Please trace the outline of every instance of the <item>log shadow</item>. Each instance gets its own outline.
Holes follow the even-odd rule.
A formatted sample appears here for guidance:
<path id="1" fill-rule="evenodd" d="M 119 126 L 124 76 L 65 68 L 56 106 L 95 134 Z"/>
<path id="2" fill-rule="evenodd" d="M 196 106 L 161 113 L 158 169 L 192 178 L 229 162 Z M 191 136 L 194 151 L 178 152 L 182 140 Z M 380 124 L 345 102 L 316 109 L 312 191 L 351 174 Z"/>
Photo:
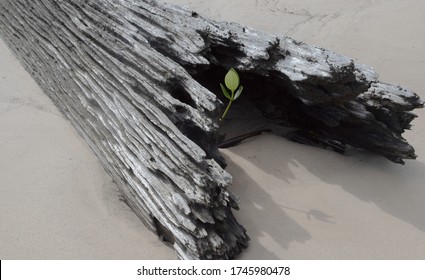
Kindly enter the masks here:
<path id="1" fill-rule="evenodd" d="M 259 185 L 236 163 L 228 156 L 225 156 L 228 164 L 227 170 L 234 176 L 234 180 L 230 190 L 239 196 L 241 200 L 240 205 L 240 210 L 234 213 L 239 222 L 246 228 L 251 240 L 248 249 L 238 258 L 245 259 L 281 259 L 282 251 L 288 249 L 292 242 L 303 243 L 311 239 L 311 235 L 300 225 L 287 214 L 284 207 L 278 204 L 273 200 L 272 196 Z"/>
<path id="2" fill-rule="evenodd" d="M 380 156 L 359 150 L 351 151 L 350 155 L 344 155 L 318 148 L 291 142 L 283 138 L 273 135 L 264 135 L 256 138 L 247 140 L 239 146 L 231 148 L 232 152 L 246 159 L 266 173 L 290 184 L 296 177 L 291 169 L 298 168 L 307 171 L 306 175 L 311 175 L 317 177 L 317 181 L 340 187 L 346 192 L 354 196 L 363 202 L 372 203 L 384 212 L 411 225 L 420 231 L 425 232 L 425 220 L 422 215 L 425 211 L 425 189 L 422 184 L 425 180 L 425 164 L 420 160 L 406 162 L 405 166 L 395 164 Z M 244 189 L 234 191 L 239 195 Z M 239 173 L 231 173 L 237 178 Z"/>

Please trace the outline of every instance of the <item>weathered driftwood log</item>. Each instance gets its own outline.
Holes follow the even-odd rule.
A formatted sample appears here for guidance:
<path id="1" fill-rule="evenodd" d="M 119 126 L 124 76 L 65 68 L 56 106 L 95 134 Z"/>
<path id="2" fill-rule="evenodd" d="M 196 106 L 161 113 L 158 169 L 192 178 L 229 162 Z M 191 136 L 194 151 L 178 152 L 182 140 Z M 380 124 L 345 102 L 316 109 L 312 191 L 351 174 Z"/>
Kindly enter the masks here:
<path id="1" fill-rule="evenodd" d="M 244 229 L 234 218 L 231 208 L 237 208 L 237 197 L 227 190 L 232 178 L 224 169 L 225 163 L 218 151 L 218 120 L 223 104 L 213 92 L 219 92 L 218 85 L 228 68 L 233 67 L 240 71 L 246 90 L 243 97 L 255 103 L 264 116 L 291 128 L 284 136 L 300 142 L 332 148 L 342 153 L 350 145 L 380 154 L 398 163 L 415 158 L 414 149 L 400 136 L 416 116 L 410 111 L 423 105 L 417 95 L 403 88 L 379 82 L 373 70 L 346 57 L 317 47 L 306 45 L 288 38 L 266 34 L 234 23 L 219 23 L 204 18 L 193 12 L 154 1 L 128 0 L 0 0 L 0 34 L 41 87 L 69 119 L 94 151 L 105 168 L 118 184 L 127 202 L 149 228 L 173 243 L 179 258 L 232 258 L 247 246 L 248 238 Z"/>

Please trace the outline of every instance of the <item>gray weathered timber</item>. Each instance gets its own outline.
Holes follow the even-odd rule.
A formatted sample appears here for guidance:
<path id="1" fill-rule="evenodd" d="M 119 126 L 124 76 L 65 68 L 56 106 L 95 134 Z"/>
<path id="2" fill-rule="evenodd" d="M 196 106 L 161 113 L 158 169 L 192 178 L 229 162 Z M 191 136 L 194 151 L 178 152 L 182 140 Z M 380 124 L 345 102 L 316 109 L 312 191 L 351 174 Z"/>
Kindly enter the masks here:
<path id="1" fill-rule="evenodd" d="M 233 23 L 219 23 L 204 18 L 193 12 L 156 1 L 126 0 L 0 0 L 0 34 L 32 76 L 68 118 L 97 155 L 103 166 L 119 186 L 126 201 L 149 228 L 173 244 L 179 257 L 185 259 L 233 258 L 249 243 L 245 229 L 236 221 L 231 209 L 238 207 L 238 198 L 227 189 L 233 179 L 224 169 L 225 163 L 218 151 L 218 120 L 223 104 L 213 92 L 219 92 L 218 85 L 228 68 L 233 67 L 239 70 L 245 85 L 244 98 L 256 105 L 263 116 L 286 128 L 282 134 L 295 141 L 330 148 L 342 152 L 351 147 L 361 148 L 384 156 L 397 163 L 416 158 L 413 148 L 400 136 L 415 117 L 411 111 L 423 105 L 417 95 L 401 87 L 380 82 L 376 73 L 370 68 L 342 55 L 284 37 L 267 34 Z"/>

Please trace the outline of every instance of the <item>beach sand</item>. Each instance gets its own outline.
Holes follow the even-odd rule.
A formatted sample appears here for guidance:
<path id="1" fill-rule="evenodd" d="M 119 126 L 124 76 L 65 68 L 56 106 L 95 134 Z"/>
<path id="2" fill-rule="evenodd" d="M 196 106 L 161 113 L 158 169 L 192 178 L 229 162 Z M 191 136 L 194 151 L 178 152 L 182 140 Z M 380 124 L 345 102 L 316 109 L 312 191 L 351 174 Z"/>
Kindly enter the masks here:
<path id="1" fill-rule="evenodd" d="M 362 151 L 346 156 L 329 151 L 294 143 L 273 135 L 264 135 L 250 139 L 235 147 L 222 151 L 229 165 L 227 170 L 235 177 L 231 190 L 241 197 L 240 210 L 234 214 L 246 228 L 251 238 L 250 246 L 239 259 L 425 259 L 425 142 L 425 110 L 419 110 L 413 128 L 404 135 L 415 148 L 419 157 L 414 161 L 407 161 L 405 166 L 397 165 L 383 158 Z M 0 259 L 175 259 L 174 251 L 160 242 L 153 233 L 149 232 L 121 200 L 115 185 L 103 170 L 93 153 L 0 41 Z M 168 0 L 167 2 L 186 5 L 201 14 L 219 20 L 233 21 L 276 34 L 284 34 L 307 43 L 324 47 L 355 58 L 360 62 L 374 67 L 383 81 L 402 85 L 415 91 L 425 100 L 425 20 L 425 2 L 414 0 L 408 1 L 388 0 L 384 1 L 290 0 L 283 1 L 271 0 L 196 1 Z"/>

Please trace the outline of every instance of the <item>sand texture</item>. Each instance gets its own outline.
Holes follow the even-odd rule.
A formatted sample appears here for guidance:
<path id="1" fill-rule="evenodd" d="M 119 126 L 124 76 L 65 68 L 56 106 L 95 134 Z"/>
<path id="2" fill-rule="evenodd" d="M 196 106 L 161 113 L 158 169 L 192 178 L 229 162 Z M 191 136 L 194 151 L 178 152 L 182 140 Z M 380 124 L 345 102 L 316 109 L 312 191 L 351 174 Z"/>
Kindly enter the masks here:
<path id="1" fill-rule="evenodd" d="M 250 247 L 241 255 L 240 259 L 425 259 L 425 142 L 425 110 L 419 110 L 412 130 L 405 134 L 406 139 L 416 148 L 418 159 L 401 166 L 380 157 L 359 151 L 346 156 L 329 151 L 293 143 L 274 135 L 264 135 L 250 139 L 237 146 L 222 151 L 229 165 L 228 170 L 234 177 L 232 191 L 241 197 L 240 210 L 235 216 L 246 227 L 251 239 Z M 102 169 L 93 153 L 20 65 L 4 44 L 0 43 L 0 259 L 175 259 L 174 251 L 161 243 L 153 233 L 149 232 L 121 200 L 115 185 Z M 374 67 L 383 81 L 400 84 L 416 92 L 425 100 L 425 22 L 425 2 L 416 0 L 406 1 L 391 0 L 383 1 L 289 0 L 177 1 L 168 0 L 167 2 L 187 5 L 203 15 L 219 20 L 234 21 L 272 33 L 284 34 L 307 43 L 324 47 L 354 58 L 360 62 Z"/>

